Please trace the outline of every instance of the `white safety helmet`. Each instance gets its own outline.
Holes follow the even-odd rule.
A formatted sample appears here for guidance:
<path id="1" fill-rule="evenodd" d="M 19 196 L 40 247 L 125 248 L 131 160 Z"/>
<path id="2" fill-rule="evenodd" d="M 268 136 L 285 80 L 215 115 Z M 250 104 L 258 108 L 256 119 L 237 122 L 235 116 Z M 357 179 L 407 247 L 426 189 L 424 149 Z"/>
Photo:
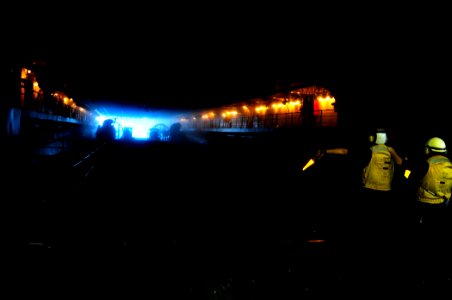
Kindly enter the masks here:
<path id="1" fill-rule="evenodd" d="M 428 155 L 432 153 L 445 154 L 447 154 L 447 149 L 444 140 L 438 137 L 433 137 L 428 140 L 425 145 L 425 153 Z"/>
<path id="2" fill-rule="evenodd" d="M 387 140 L 387 135 L 384 129 L 379 128 L 376 131 L 373 135 L 371 135 L 369 139 L 371 143 L 374 143 L 379 145 L 386 144 Z"/>

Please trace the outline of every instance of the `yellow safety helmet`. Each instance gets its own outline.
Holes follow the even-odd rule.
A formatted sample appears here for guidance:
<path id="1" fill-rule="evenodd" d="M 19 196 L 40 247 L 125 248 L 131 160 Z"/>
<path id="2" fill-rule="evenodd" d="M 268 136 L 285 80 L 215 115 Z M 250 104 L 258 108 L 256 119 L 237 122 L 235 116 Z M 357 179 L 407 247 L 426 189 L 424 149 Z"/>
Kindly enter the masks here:
<path id="1" fill-rule="evenodd" d="M 425 151 L 426 155 L 428 155 L 434 153 L 443 154 L 447 154 L 447 149 L 444 140 L 438 137 L 433 137 L 428 140 L 425 145 Z"/>

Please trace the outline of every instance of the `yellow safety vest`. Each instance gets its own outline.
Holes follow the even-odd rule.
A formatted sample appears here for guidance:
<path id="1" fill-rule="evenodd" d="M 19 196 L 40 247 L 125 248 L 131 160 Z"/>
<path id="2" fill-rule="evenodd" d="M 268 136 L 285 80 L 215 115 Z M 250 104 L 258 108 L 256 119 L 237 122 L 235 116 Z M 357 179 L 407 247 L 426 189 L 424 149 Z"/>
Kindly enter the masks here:
<path id="1" fill-rule="evenodd" d="M 394 173 L 394 162 L 391 155 L 386 145 L 374 145 L 371 147 L 372 155 L 370 161 L 363 171 L 362 176 L 362 183 L 363 187 L 375 190 L 384 191 L 391 191 L 391 185 Z"/>
<path id="2" fill-rule="evenodd" d="M 436 155 L 426 159 L 429 164 L 429 168 L 421 183 L 417 193 L 418 201 L 431 204 L 441 204 L 448 201 L 451 197 L 452 183 L 452 162 L 447 157 L 440 155 Z"/>

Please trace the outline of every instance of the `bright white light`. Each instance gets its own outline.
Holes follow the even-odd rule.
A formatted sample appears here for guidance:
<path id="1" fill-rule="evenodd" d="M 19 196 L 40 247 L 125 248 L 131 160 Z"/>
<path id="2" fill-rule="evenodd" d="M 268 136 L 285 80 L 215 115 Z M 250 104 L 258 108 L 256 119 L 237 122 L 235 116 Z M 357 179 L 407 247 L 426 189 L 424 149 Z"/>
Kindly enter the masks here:
<path id="1" fill-rule="evenodd" d="M 137 139 L 149 139 L 151 130 L 154 126 L 164 124 L 169 126 L 178 120 L 178 115 L 166 112 L 151 112 L 134 109 L 132 108 L 128 109 L 124 107 L 119 108 L 114 106 L 103 105 L 102 109 L 104 113 L 99 115 L 96 119 L 101 127 L 105 119 L 111 119 L 115 121 L 115 127 L 117 130 L 117 139 L 123 138 L 124 128 L 131 128 L 132 138 Z"/>
<path id="2" fill-rule="evenodd" d="M 142 139 L 148 139 L 149 137 L 149 133 L 151 128 L 157 124 L 155 120 L 153 119 L 148 118 L 144 117 L 139 118 L 131 117 L 122 117 L 117 119 L 117 122 L 121 124 L 123 128 L 128 127 L 132 128 L 132 136 L 133 138 Z"/>

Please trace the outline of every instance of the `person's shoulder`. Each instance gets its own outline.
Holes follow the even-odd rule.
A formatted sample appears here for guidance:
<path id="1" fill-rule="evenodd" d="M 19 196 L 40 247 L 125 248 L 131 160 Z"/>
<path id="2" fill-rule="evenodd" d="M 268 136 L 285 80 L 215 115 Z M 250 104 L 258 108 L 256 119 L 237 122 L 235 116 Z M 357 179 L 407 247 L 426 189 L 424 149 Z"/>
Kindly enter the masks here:
<path id="1" fill-rule="evenodd" d="M 390 145 L 386 145 L 387 148 L 389 152 L 393 153 L 397 153 L 396 149 L 394 147 Z"/>

